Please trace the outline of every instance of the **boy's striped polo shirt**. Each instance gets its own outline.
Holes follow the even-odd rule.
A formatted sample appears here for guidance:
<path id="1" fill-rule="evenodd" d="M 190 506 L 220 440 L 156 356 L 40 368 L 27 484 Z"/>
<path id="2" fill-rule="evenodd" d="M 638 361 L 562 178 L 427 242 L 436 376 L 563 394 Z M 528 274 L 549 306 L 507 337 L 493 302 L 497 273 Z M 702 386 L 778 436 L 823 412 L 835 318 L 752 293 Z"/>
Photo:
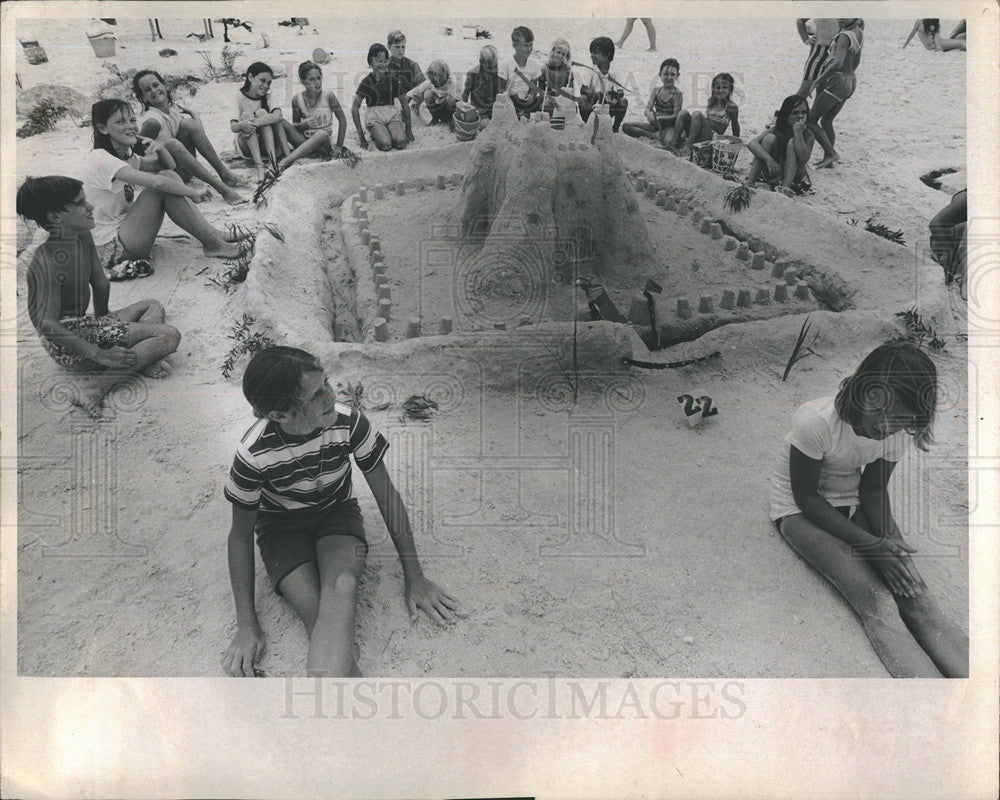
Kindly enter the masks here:
<path id="1" fill-rule="evenodd" d="M 337 418 L 333 425 L 298 437 L 283 431 L 275 422 L 262 417 L 249 429 L 238 446 L 224 494 L 229 501 L 240 508 L 268 513 L 330 509 L 355 497 L 352 490 L 350 453 L 362 472 L 368 472 L 380 463 L 388 447 L 384 436 L 372 428 L 366 416 L 359 410 L 337 402 Z"/>

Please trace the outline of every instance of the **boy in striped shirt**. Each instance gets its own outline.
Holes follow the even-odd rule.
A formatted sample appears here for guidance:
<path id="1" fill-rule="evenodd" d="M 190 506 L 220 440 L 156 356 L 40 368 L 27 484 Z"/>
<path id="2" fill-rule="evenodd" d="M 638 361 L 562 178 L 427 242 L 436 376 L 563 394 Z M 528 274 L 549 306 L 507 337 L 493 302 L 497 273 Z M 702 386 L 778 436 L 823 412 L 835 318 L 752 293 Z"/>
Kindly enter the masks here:
<path id="1" fill-rule="evenodd" d="M 361 676 L 354 655 L 356 586 L 363 570 L 367 549 L 361 513 L 352 488 L 350 454 L 371 488 L 403 565 L 405 598 L 411 621 L 416 621 L 418 608 L 441 625 L 465 614 L 456 600 L 422 574 L 405 507 L 382 461 L 389 444 L 359 409 L 338 403 L 320 362 L 310 354 L 296 348 L 272 347 L 255 354 L 244 373 L 243 392 L 259 418 L 240 442 L 224 493 L 234 508 L 228 542 L 229 569 L 237 613 L 237 632 L 221 663 L 231 676 L 253 676 L 255 661 L 264 650 L 264 639 L 254 606 L 254 531 L 270 580 L 302 619 L 309 637 L 307 672 L 313 676 Z"/>

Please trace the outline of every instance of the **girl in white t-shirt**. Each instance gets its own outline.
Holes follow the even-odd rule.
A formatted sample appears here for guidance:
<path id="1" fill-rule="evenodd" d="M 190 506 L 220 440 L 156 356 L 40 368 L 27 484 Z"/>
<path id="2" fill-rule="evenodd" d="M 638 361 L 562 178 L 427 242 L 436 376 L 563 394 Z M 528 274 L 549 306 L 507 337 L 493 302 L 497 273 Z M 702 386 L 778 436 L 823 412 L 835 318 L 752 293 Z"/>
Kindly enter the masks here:
<path id="1" fill-rule="evenodd" d="M 98 101 L 92 108 L 93 150 L 84 157 L 80 176 L 89 202 L 94 206 L 93 238 L 104 268 L 110 268 L 123 261 L 148 258 L 165 213 L 179 226 L 201 242 L 205 255 L 210 257 L 233 258 L 240 254 L 240 247 L 230 240 L 240 235 L 239 230 L 231 237 L 210 225 L 190 200 L 200 195 L 200 191 L 185 184 L 174 170 L 173 158 L 160 144 L 138 136 L 138 127 L 132 107 L 125 100 L 110 99 Z"/>
<path id="2" fill-rule="evenodd" d="M 271 68 L 265 62 L 254 62 L 248 67 L 244 77 L 244 83 L 238 93 L 230 129 L 236 134 L 235 147 L 240 154 L 253 160 L 259 182 L 265 175 L 262 153 L 267 155 L 269 161 L 276 162 L 290 154 L 291 150 L 304 142 L 304 137 L 289 123 L 283 119 L 281 108 L 272 108 L 269 103 L 268 93 L 274 76 Z"/>
<path id="3" fill-rule="evenodd" d="M 968 677 L 968 636 L 941 611 L 909 556 L 915 549 L 905 542 L 891 512 L 887 487 L 895 464 L 911 445 L 927 450 L 936 406 L 937 380 L 935 365 L 921 349 L 907 342 L 893 342 L 878 347 L 864 359 L 854 375 L 844 380 L 837 395 L 803 404 L 795 414 L 772 479 L 770 516 L 787 542 L 836 587 L 855 610 L 880 659 L 894 677 Z"/>

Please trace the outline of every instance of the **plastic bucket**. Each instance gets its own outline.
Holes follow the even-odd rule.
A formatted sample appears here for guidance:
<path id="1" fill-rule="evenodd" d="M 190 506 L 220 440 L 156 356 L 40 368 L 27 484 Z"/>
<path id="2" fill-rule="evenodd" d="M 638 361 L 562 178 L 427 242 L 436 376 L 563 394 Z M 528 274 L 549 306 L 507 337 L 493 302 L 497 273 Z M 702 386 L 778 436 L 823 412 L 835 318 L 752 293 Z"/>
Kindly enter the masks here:
<path id="1" fill-rule="evenodd" d="M 712 170 L 721 174 L 727 174 L 733 170 L 739 154 L 744 145 L 741 139 L 727 137 L 715 140 L 712 144 Z"/>
<path id="2" fill-rule="evenodd" d="M 111 33 L 102 33 L 94 35 L 87 35 L 95 55 L 99 58 L 115 57 L 116 51 L 116 37 Z"/>

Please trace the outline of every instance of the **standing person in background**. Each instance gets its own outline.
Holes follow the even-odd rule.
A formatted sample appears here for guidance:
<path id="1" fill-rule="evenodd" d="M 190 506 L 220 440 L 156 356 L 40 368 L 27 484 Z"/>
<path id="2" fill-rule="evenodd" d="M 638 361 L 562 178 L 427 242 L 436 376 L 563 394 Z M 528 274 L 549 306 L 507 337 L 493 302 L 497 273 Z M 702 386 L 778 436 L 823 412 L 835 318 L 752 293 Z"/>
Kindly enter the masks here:
<path id="1" fill-rule="evenodd" d="M 649 41 L 649 45 L 648 52 L 656 52 L 656 32 L 651 18 L 640 18 L 646 29 Z M 627 18 L 626 24 L 622 34 L 617 43 L 617 47 L 621 49 L 625 42 L 632 32 L 636 18 Z"/>
<path id="2" fill-rule="evenodd" d="M 855 72 L 860 61 L 863 44 L 864 20 L 857 18 L 840 18 L 839 22 L 841 27 L 830 48 L 830 54 L 815 83 L 817 95 L 809 117 L 809 128 L 824 151 L 824 157 L 816 164 L 817 168 L 829 167 L 841 160 L 835 148 L 835 132 L 833 128 L 833 121 L 845 103 L 854 93 L 856 86 Z"/>
<path id="3" fill-rule="evenodd" d="M 798 32 L 804 44 L 810 45 L 810 51 L 807 60 L 801 84 L 796 94 L 808 98 L 812 91 L 814 84 L 828 57 L 830 46 L 838 32 L 840 27 L 837 19 L 815 18 L 811 20 L 814 26 L 814 32 L 810 33 L 807 24 L 810 20 L 806 18 L 799 18 L 796 22 Z"/>

